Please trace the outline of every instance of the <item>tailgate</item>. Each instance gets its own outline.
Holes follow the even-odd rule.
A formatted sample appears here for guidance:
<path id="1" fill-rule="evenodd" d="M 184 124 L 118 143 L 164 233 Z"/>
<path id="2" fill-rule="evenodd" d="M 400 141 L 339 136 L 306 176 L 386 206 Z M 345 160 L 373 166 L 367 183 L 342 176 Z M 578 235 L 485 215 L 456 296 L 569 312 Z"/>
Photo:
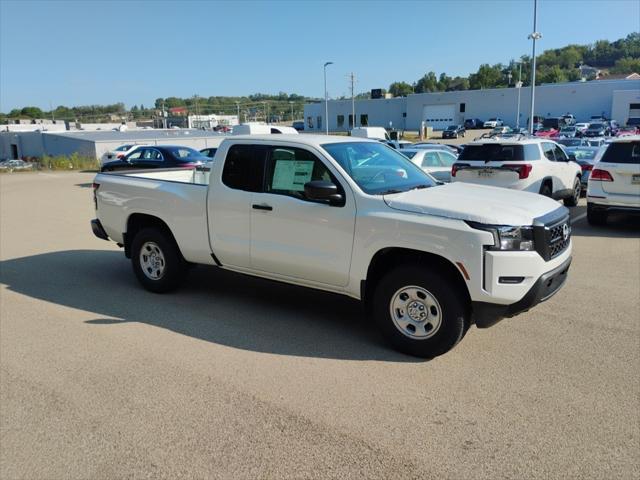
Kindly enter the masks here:
<path id="1" fill-rule="evenodd" d="M 510 167 L 505 165 L 492 162 L 487 163 L 483 162 L 460 162 L 456 168 L 457 169 L 455 177 L 456 181 L 508 188 L 515 185 L 519 179 L 519 174 Z"/>
<path id="2" fill-rule="evenodd" d="M 640 140 L 632 140 L 630 141 L 622 141 L 611 143 L 604 153 L 602 158 L 595 168 L 606 170 L 611 176 L 614 181 L 602 181 L 602 187 L 604 192 L 613 194 L 640 195 Z"/>
<path id="3" fill-rule="evenodd" d="M 598 168 L 608 171 L 613 179 L 613 182 L 601 182 L 603 191 L 607 193 L 618 194 L 640 195 L 640 164 L 610 164 L 601 164 Z"/>

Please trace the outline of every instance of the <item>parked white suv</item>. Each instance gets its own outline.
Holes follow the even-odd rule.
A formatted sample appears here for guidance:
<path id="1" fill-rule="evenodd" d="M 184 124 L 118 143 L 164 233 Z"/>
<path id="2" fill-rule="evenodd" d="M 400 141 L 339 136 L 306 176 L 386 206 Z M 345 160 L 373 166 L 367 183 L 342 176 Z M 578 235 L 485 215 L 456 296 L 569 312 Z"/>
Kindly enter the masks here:
<path id="1" fill-rule="evenodd" d="M 601 225 L 606 223 L 609 212 L 640 213 L 640 136 L 620 137 L 609 144 L 601 158 L 594 166 L 589 177 L 587 192 L 587 218 L 589 223 L 593 225 Z"/>
<path id="2" fill-rule="evenodd" d="M 561 146 L 555 142 L 544 139 L 526 138 L 519 139 L 494 139 L 480 140 L 467 144 L 452 169 L 452 182 L 462 182 L 480 184 L 526 191 L 539 194 L 556 199 L 563 199 L 566 206 L 577 206 L 581 192 L 581 168 L 573 156 L 569 156 Z"/>
<path id="3" fill-rule="evenodd" d="M 498 117 L 496 118 L 491 118 L 488 120 L 483 123 L 484 128 L 491 128 L 500 127 L 504 125 L 504 122 Z"/>

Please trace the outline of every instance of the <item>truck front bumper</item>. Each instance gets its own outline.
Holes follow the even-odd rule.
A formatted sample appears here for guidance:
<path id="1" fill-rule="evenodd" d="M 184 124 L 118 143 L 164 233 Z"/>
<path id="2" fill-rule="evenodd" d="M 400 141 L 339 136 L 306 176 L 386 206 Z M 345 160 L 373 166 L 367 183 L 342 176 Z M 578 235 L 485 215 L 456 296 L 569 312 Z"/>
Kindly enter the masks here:
<path id="1" fill-rule="evenodd" d="M 101 239 L 105 240 L 109 240 L 109 238 L 101 223 L 99 219 L 95 219 L 91 220 L 91 228 L 95 236 Z"/>
<path id="2" fill-rule="evenodd" d="M 524 297 L 516 303 L 508 305 L 501 305 L 483 302 L 472 302 L 473 318 L 475 323 L 478 328 L 486 328 L 496 323 L 502 319 L 512 317 L 520 313 L 527 311 L 536 305 L 552 297 L 560 289 L 567 279 L 568 272 L 572 259 L 570 256 L 566 261 L 552 270 L 540 276 Z"/>

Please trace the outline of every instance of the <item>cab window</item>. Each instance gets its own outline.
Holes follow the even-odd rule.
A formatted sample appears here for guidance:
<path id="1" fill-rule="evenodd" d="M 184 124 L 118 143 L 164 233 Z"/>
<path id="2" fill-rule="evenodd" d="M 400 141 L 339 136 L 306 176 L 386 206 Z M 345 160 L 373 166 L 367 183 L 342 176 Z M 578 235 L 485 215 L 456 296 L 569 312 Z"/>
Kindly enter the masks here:
<path id="1" fill-rule="evenodd" d="M 267 163 L 265 193 L 279 194 L 304 200 L 308 200 L 304 192 L 304 185 L 310 181 L 319 180 L 328 181 L 340 185 L 332 175 L 322 161 L 309 151 L 300 148 L 290 147 L 279 147 L 275 146 L 270 148 Z"/>

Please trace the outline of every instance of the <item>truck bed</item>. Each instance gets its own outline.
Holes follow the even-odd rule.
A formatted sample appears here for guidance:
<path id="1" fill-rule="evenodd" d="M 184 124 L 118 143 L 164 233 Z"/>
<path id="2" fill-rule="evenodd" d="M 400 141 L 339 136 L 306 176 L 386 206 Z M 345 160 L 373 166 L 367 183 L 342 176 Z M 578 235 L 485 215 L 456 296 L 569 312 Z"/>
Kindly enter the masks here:
<path id="1" fill-rule="evenodd" d="M 132 214 L 153 216 L 164 219 L 179 245 L 186 260 L 196 263 L 213 264 L 209 242 L 209 236 L 207 222 L 207 201 L 209 177 L 209 168 L 179 169 L 139 170 L 127 172 L 103 173 L 97 175 L 95 182 L 100 185 L 96 193 L 99 205 L 99 218 L 110 238 L 116 242 L 123 243 L 123 233 L 127 232 L 128 220 Z"/>

